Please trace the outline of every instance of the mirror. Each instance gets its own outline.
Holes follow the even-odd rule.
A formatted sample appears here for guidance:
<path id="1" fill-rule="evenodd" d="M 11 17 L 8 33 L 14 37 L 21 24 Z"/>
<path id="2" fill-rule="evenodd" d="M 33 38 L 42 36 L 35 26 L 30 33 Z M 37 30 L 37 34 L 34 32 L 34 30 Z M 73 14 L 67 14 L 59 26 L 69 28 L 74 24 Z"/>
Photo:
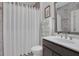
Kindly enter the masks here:
<path id="1" fill-rule="evenodd" d="M 71 34 L 71 32 L 75 33 L 75 32 L 79 33 L 79 2 L 59 2 L 55 3 L 55 9 L 56 13 L 55 11 L 56 15 L 55 13 L 56 17 L 56 25 L 57 29 L 56 27 L 58 33 L 59 32 L 70 32 Z"/>

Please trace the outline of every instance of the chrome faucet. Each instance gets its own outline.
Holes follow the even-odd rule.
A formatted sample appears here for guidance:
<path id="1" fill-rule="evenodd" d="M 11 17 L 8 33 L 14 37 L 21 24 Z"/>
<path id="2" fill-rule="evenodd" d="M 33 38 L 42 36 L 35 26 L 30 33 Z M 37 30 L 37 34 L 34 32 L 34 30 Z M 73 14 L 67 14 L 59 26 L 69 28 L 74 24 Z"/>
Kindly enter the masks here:
<path id="1" fill-rule="evenodd" d="M 66 32 L 65 34 L 65 39 L 69 38 L 68 37 L 68 34 Z"/>
<path id="2" fill-rule="evenodd" d="M 59 33 L 61 34 L 58 33 L 62 39 L 64 36 L 64 39 L 68 39 L 72 40 L 72 36 L 69 36 L 67 32 L 65 33 Z"/>
<path id="3" fill-rule="evenodd" d="M 70 38 L 71 41 L 72 39 L 72 37 L 68 37 Z"/>
<path id="4" fill-rule="evenodd" d="M 65 33 L 65 39 L 66 39 L 70 38 L 68 39 L 72 40 L 72 37 L 67 35 L 69 34 L 67 33 Z"/>

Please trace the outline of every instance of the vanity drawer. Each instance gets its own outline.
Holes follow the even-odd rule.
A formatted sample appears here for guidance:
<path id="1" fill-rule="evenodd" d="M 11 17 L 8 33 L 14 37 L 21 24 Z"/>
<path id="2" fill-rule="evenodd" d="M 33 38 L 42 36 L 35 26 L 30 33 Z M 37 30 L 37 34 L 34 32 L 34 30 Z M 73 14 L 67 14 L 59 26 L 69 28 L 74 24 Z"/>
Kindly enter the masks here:
<path id="1" fill-rule="evenodd" d="M 44 39 L 43 41 L 43 45 L 47 46 L 48 48 L 56 52 L 61 55 L 66 56 L 79 56 L 79 53 L 71 49 L 65 47 L 57 44 Z"/>

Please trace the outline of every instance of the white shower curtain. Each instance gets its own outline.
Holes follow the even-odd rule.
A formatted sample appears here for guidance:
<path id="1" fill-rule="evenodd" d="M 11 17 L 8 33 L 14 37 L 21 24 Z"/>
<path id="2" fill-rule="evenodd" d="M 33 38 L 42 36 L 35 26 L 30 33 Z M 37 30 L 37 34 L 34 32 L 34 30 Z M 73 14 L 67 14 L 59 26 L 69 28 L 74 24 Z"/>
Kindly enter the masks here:
<path id="1" fill-rule="evenodd" d="M 4 55 L 15 56 L 16 55 L 17 56 L 27 54 L 30 52 L 31 52 L 31 48 L 34 46 L 39 45 L 39 34 L 40 20 L 41 19 L 40 16 L 40 10 L 29 6 L 27 5 L 23 6 L 25 5 L 22 3 L 13 3 L 15 2 L 11 3 L 10 2 L 8 3 L 5 2 L 3 5 L 3 17 L 4 15 L 3 20 L 3 32 L 4 36 L 3 34 L 4 44 Z"/>

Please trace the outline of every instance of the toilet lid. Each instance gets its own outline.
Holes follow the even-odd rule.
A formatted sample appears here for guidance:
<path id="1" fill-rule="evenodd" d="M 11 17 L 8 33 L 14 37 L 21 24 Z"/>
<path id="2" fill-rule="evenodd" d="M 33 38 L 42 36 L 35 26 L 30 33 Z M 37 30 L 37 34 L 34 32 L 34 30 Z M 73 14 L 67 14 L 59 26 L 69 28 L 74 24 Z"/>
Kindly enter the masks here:
<path id="1" fill-rule="evenodd" d="M 33 46 L 31 50 L 34 51 L 38 51 L 42 50 L 42 46 L 34 46 L 34 48 Z"/>

